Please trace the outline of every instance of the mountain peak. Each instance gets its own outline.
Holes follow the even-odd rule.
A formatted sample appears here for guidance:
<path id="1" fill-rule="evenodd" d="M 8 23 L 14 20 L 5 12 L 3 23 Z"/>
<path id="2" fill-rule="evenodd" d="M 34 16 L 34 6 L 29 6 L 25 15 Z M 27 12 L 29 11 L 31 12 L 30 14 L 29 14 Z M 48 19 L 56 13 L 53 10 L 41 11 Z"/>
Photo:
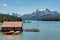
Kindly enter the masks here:
<path id="1" fill-rule="evenodd" d="M 47 8 L 44 10 L 49 11 L 51 11 Z"/>
<path id="2" fill-rule="evenodd" d="M 36 12 L 40 11 L 38 10 L 40 9 L 36 9 Z"/>
<path id="3" fill-rule="evenodd" d="M 52 12 L 47 8 L 46 8 L 42 11 L 48 12 Z"/>

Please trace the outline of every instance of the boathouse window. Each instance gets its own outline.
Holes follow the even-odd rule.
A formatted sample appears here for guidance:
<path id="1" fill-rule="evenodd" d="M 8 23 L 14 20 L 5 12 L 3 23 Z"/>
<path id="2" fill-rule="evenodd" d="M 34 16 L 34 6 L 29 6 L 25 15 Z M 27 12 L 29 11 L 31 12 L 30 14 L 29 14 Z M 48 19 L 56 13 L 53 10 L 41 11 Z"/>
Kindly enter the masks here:
<path id="1" fill-rule="evenodd" d="M 7 28 L 5 27 L 1 28 L 4 30 L 7 30 Z"/>
<path id="2" fill-rule="evenodd" d="M 2 27 L 2 30 L 0 31 L 5 32 L 10 31 L 6 28 L 8 27 Z"/>
<path id="3" fill-rule="evenodd" d="M 17 31 L 20 31 L 20 27 L 15 27 L 16 32 Z"/>
<path id="4" fill-rule="evenodd" d="M 13 30 L 15 28 L 8 27 L 7 29 L 9 30 Z"/>

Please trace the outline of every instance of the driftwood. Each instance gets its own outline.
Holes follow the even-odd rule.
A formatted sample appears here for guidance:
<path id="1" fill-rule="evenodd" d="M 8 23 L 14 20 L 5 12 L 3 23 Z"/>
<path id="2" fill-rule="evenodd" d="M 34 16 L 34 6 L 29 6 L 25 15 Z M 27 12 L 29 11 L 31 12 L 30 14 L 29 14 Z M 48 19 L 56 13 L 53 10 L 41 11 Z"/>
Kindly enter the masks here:
<path id="1" fill-rule="evenodd" d="M 25 32 L 39 32 L 39 29 L 24 29 Z"/>

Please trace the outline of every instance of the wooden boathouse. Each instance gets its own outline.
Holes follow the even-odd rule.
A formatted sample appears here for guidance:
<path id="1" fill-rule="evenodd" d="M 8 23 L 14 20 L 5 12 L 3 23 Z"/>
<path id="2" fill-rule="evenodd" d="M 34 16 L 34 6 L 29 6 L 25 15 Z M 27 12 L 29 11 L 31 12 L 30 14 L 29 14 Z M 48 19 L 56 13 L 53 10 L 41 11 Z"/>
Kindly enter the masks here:
<path id="1" fill-rule="evenodd" d="M 4 21 L 2 27 L 2 32 L 5 34 L 10 34 L 14 33 L 21 32 L 24 30 L 22 29 L 23 23 L 19 21 Z"/>

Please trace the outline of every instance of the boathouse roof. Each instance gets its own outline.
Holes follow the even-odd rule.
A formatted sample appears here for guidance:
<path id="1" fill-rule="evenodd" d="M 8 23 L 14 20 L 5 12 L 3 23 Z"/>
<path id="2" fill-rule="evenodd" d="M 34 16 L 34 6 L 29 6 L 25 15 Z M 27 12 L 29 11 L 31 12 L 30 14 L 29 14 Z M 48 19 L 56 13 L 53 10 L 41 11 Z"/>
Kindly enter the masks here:
<path id="1" fill-rule="evenodd" d="M 19 21 L 20 22 L 15 21 L 17 22 L 8 21 L 10 22 L 5 21 L 5 23 L 4 21 L 2 27 L 22 27 L 23 23 Z"/>

